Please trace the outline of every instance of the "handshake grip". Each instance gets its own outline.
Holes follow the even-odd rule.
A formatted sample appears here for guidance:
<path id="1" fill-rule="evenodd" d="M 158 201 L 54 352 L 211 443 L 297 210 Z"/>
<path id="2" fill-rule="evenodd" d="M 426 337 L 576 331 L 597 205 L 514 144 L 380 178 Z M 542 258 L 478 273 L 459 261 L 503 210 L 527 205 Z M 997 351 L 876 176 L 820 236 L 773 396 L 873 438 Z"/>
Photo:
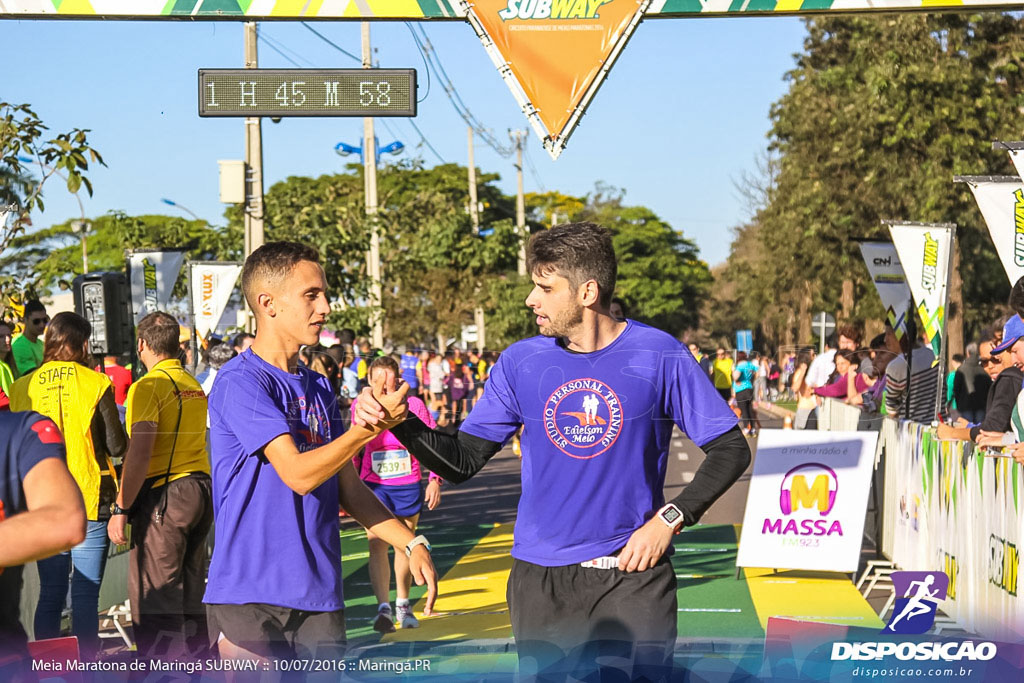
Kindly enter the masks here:
<path id="1" fill-rule="evenodd" d="M 367 431 L 374 434 L 378 434 L 400 424 L 407 418 L 407 396 L 409 389 L 409 384 L 401 382 L 394 392 L 386 392 L 382 381 L 364 390 L 359 395 L 356 411 L 356 417 L 367 423 L 365 425 L 353 424 L 353 428 Z M 367 411 L 373 413 L 376 424 L 369 422 Z M 377 406 L 385 415 L 381 418 L 377 413 Z"/>

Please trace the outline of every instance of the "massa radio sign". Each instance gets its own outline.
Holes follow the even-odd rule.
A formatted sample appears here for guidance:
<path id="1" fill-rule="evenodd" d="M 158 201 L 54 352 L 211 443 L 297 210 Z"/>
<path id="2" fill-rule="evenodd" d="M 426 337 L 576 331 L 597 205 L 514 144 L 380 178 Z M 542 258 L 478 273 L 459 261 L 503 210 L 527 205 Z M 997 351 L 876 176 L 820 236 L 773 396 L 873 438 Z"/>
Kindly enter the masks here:
<path id="1" fill-rule="evenodd" d="M 801 536 L 827 536 L 843 534 L 841 523 L 838 519 L 830 519 L 829 516 L 835 504 L 839 489 L 838 477 L 833 469 L 820 463 L 806 463 L 791 469 L 784 475 L 779 493 L 779 509 L 782 516 L 764 517 L 761 533 L 766 534 Z"/>

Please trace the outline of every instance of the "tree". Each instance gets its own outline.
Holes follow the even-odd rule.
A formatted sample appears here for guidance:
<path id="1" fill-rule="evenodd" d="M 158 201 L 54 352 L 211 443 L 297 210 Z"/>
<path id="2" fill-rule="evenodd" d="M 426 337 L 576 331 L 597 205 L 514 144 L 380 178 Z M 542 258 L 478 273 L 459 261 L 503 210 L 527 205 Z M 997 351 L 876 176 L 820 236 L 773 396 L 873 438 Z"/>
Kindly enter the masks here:
<path id="1" fill-rule="evenodd" d="M 241 234 L 236 231 L 215 228 L 203 221 L 160 215 L 130 216 L 120 212 L 113 212 L 90 220 L 91 229 L 88 239 L 90 271 L 121 270 L 125 267 L 125 248 L 144 249 L 185 248 L 188 260 L 237 260 L 242 254 Z M 0 268 L 22 284 L 24 290 L 35 296 L 43 296 L 58 288 L 67 289 L 75 276 L 81 274 L 82 264 L 80 237 L 71 230 L 71 219 L 50 227 L 15 237 L 11 242 L 9 251 L 0 256 Z M 176 296 L 184 296 L 186 289 L 186 276 L 183 270 L 175 289 Z"/>
<path id="2" fill-rule="evenodd" d="M 589 220 L 610 229 L 613 234 L 613 243 L 618 260 L 616 295 L 624 301 L 630 317 L 678 335 L 699 325 L 701 304 L 707 296 L 712 279 L 707 264 L 699 258 L 699 250 L 695 243 L 676 231 L 645 206 L 630 207 L 622 205 L 623 192 L 599 185 L 573 220 Z"/>
<path id="3" fill-rule="evenodd" d="M 496 174 L 478 174 L 478 195 L 485 208 L 480 221 L 495 232 L 484 239 L 473 235 L 466 203 L 468 196 L 465 168 L 451 163 L 424 170 L 417 162 L 383 166 L 378 175 L 379 210 L 375 220 L 380 232 L 386 336 L 395 340 L 457 337 L 462 325 L 470 323 L 479 285 L 515 266 L 515 240 L 509 216 L 514 216 L 514 204 L 495 187 Z M 330 295 L 338 303 L 330 318 L 330 324 L 368 333 L 371 310 L 367 305 L 370 284 L 366 264 L 371 224 L 365 214 L 362 167 L 350 164 L 347 173 L 310 178 L 292 177 L 271 187 L 265 198 L 266 235 L 268 240 L 297 240 L 317 247 L 325 267 Z M 241 209 L 231 208 L 227 213 L 232 229 L 241 225 Z"/>
<path id="4" fill-rule="evenodd" d="M 102 158 L 88 143 L 87 136 L 88 130 L 76 128 L 46 140 L 47 128 L 27 104 L 13 104 L 0 101 L 0 186 L 2 190 L 0 213 L 0 255 L 6 256 L 13 240 L 24 232 L 30 223 L 29 216 L 34 209 L 44 210 L 42 188 L 54 174 L 65 180 L 68 191 L 74 194 L 84 187 L 88 194 L 92 195 L 92 186 L 87 176 L 90 162 L 104 164 Z M 21 298 L 22 290 L 19 280 L 5 269 L 0 277 L 0 310 L 12 297 Z M 41 173 L 38 179 L 29 175 L 28 169 L 31 164 L 37 165 Z M 9 217 L 5 207 L 9 205 L 14 219 Z"/>
<path id="5" fill-rule="evenodd" d="M 963 283 L 963 319 L 969 329 L 978 329 L 1006 297 L 1006 280 L 969 189 L 952 184 L 952 175 L 990 173 L 1006 167 L 1005 153 L 991 150 L 992 139 L 1016 139 L 1024 121 L 1024 21 L 1002 14 L 851 16 L 807 19 L 808 35 L 796 66 L 787 76 L 790 90 L 771 108 L 770 150 L 779 157 L 773 189 L 747 225 L 739 230 L 723 279 L 742 293 L 745 324 L 773 330 L 778 338 L 796 334 L 798 343 L 810 341 L 805 319 L 815 310 L 839 311 L 845 299 L 852 318 L 881 319 L 884 313 L 860 257 L 856 239 L 890 239 L 881 218 L 958 223 Z"/>

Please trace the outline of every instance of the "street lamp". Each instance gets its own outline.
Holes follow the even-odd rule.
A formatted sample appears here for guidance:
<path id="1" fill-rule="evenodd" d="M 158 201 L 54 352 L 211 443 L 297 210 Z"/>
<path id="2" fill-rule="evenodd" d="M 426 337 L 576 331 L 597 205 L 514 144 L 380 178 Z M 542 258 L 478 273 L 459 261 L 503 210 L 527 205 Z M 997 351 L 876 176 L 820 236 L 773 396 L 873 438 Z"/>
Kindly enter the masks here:
<path id="1" fill-rule="evenodd" d="M 382 147 L 379 144 L 378 138 L 374 137 L 375 155 L 375 160 L 379 163 L 382 154 L 387 154 L 398 155 L 404 150 L 405 144 L 399 141 L 394 141 Z M 347 156 L 351 154 L 358 154 L 360 158 L 360 163 L 365 163 L 362 146 L 355 146 L 342 142 L 336 144 L 334 149 L 339 156 Z"/>
<path id="2" fill-rule="evenodd" d="M 170 199 L 166 198 L 161 198 L 161 202 L 165 204 L 170 206 L 175 207 L 187 213 L 196 219 L 202 221 L 203 219 L 201 218 L 190 209 Z"/>
<path id="3" fill-rule="evenodd" d="M 91 227 L 91 222 L 83 219 L 71 221 L 70 226 L 73 233 L 80 235 L 82 248 L 83 270 L 83 274 L 88 274 L 87 247 L 87 234 Z"/>

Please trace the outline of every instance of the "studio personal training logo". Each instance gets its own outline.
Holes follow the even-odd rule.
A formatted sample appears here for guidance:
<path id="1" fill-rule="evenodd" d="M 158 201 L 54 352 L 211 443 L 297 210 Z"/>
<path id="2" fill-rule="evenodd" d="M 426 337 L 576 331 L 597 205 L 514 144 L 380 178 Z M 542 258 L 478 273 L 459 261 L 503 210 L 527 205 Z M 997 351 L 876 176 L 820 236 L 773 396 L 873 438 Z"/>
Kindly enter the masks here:
<path id="1" fill-rule="evenodd" d="M 926 572 L 898 571 L 892 573 L 892 580 L 897 597 L 890 620 L 883 631 L 902 634 L 922 634 L 928 631 L 933 625 L 938 604 L 946 598 L 948 586 L 948 576 L 942 572 Z"/>
<path id="2" fill-rule="evenodd" d="M 564 454 L 577 459 L 590 459 L 607 451 L 616 441 L 621 431 L 622 421 L 621 402 L 613 390 L 601 381 L 589 377 L 568 382 L 556 389 L 545 402 L 544 411 L 545 431 L 550 441 Z"/>
<path id="3" fill-rule="evenodd" d="M 789 520 L 765 518 L 761 534 L 812 536 L 829 536 L 835 534 L 842 535 L 841 521 L 835 520 L 830 523 L 825 519 L 831 512 L 835 504 L 839 488 L 838 477 L 833 469 L 821 463 L 806 463 L 790 469 L 783 478 L 780 488 L 779 501 L 780 512 Z M 793 515 L 803 515 L 803 519 L 796 519 Z M 817 518 L 812 514 L 817 511 Z"/>
<path id="4" fill-rule="evenodd" d="M 498 16 L 504 21 L 515 19 L 526 20 L 539 20 L 594 19 L 599 18 L 598 8 L 614 0 L 508 0 L 506 8 L 498 12 Z"/>

